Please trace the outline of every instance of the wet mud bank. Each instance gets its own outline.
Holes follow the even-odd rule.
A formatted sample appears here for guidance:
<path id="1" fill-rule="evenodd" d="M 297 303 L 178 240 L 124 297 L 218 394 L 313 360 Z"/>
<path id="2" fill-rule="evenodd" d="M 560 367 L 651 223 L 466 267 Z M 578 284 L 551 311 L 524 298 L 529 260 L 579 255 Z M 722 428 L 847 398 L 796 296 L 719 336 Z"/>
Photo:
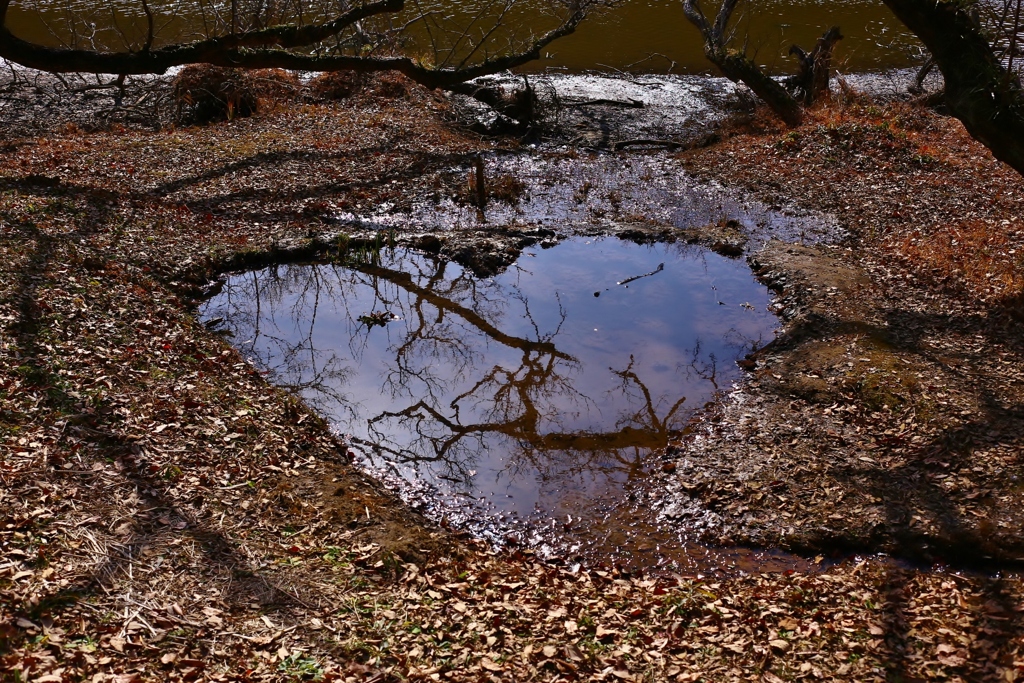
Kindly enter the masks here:
<path id="1" fill-rule="evenodd" d="M 216 268 L 223 271 L 305 260 L 336 261 L 383 248 L 407 247 L 460 264 L 480 278 L 504 272 L 528 247 L 550 247 L 573 235 L 614 236 L 637 242 L 688 242 L 734 258 L 746 258 L 754 272 L 778 294 L 771 308 L 784 320 L 781 338 L 739 363 L 748 374 L 693 423 L 628 499 L 620 514 L 636 532 L 629 541 L 617 536 L 617 548 L 648 546 L 638 539 L 654 527 L 637 524 L 635 510 L 655 509 L 665 548 L 681 539 L 707 547 L 780 548 L 811 558 L 882 552 L 907 561 L 990 568 L 1014 566 L 1023 553 L 1015 536 L 1019 493 L 1014 474 L 1016 414 L 1008 397 L 986 399 L 984 383 L 959 375 L 995 349 L 1003 376 L 1019 352 L 1008 329 L 987 330 L 983 316 L 954 310 L 922 286 L 896 288 L 880 274 L 842 205 L 822 204 L 825 214 L 787 202 L 800 192 L 780 192 L 777 184 L 743 193 L 715 180 L 729 175 L 700 169 L 701 183 L 688 177 L 673 155 L 661 153 L 609 153 L 558 145 L 524 152 L 493 152 L 483 155 L 488 186 L 504 189 L 490 193 L 482 216 L 473 201 L 473 165 L 465 162 L 441 173 L 443 192 L 423 192 L 361 212 L 324 212 L 320 227 L 304 236 L 273 241 L 270 248 L 237 254 Z M 553 523 L 545 539 L 564 558 L 585 557 L 591 544 Z M 969 348 L 971 336 L 989 334 L 982 347 Z M 508 532 L 491 532 L 492 538 L 509 540 Z M 706 158 L 730 153 L 712 148 Z M 517 544 L 530 533 L 511 536 Z"/>
<path id="2" fill-rule="evenodd" d="M 667 493 L 650 497 L 663 519 L 685 525 L 690 517 L 702 520 L 706 542 L 764 545 L 820 555 L 881 552 L 912 562 L 991 571 L 1019 570 L 1024 551 L 1020 539 L 1022 427 L 1021 325 L 1011 306 L 981 288 L 979 295 L 939 269 L 921 251 L 908 258 L 903 252 L 919 232 L 941 232 L 958 218 L 947 209 L 971 201 L 959 194 L 935 198 L 928 184 L 942 176 L 944 186 L 978 187 L 972 173 L 951 162 L 925 172 L 892 160 L 903 150 L 922 144 L 912 133 L 932 127 L 952 140 L 963 133 L 931 118 L 902 135 L 862 142 L 856 155 L 836 161 L 827 141 L 847 124 L 832 122 L 808 133 L 797 151 L 785 148 L 781 137 L 752 149 L 729 143 L 719 148 L 735 162 L 721 167 L 710 154 L 691 154 L 684 163 L 696 175 L 742 186 L 763 199 L 788 195 L 837 216 L 848 235 L 834 244 L 811 246 L 774 242 L 750 258 L 751 267 L 777 292 L 776 307 L 786 322 L 777 340 L 745 361 L 749 379 L 706 415 L 687 437 L 671 447 L 674 471 L 660 475 Z M 794 153 L 820 155 L 839 168 L 821 181 L 790 173 Z M 992 203 L 991 216 L 982 217 L 1015 236 L 1012 196 Z M 965 264 L 999 253 L 1013 257 L 1014 244 L 992 251 L 982 247 L 965 257 Z M 899 190 L 882 180 L 893 172 L 905 174 L 907 187 Z M 1007 180 L 1007 188 L 1020 187 L 1017 178 Z"/>
<path id="3" fill-rule="evenodd" d="M 685 428 L 693 414 L 742 374 L 735 362 L 772 338 L 776 319 L 767 308 L 768 294 L 741 260 L 717 255 L 660 229 L 631 227 L 620 232 L 630 240 L 603 235 L 571 236 L 556 244 L 527 247 L 512 266 L 482 278 L 454 262 L 395 246 L 368 253 L 360 246 L 330 262 L 273 266 L 232 276 L 200 312 L 207 325 L 228 331 L 236 348 L 271 381 L 298 394 L 330 422 L 360 466 L 400 491 L 408 503 L 432 517 L 503 546 L 529 546 L 569 561 L 597 560 L 643 568 L 668 563 L 709 571 L 745 560 L 736 548 L 723 554 L 696 547 L 683 537 L 662 536 L 631 502 L 670 441 Z M 710 234 L 720 246 L 729 226 L 714 226 Z M 680 232 L 692 241 L 695 230 Z"/>
<path id="4" fill-rule="evenodd" d="M 779 293 L 774 306 L 786 321 L 781 336 L 742 362 L 750 377 L 694 426 L 690 435 L 668 449 L 673 463 L 649 499 L 664 520 L 682 524 L 693 517 L 702 520 L 702 538 L 710 543 L 736 543 L 785 548 L 797 553 L 830 556 L 881 552 L 910 562 L 985 570 L 1021 568 L 1024 551 L 1018 536 L 1017 446 L 1000 443 L 1000 420 L 990 422 L 964 386 L 963 363 L 938 332 L 952 320 L 899 313 L 846 246 L 807 247 L 775 242 L 749 260 L 755 271 Z M 980 420 L 985 432 L 980 444 L 971 433 Z"/>

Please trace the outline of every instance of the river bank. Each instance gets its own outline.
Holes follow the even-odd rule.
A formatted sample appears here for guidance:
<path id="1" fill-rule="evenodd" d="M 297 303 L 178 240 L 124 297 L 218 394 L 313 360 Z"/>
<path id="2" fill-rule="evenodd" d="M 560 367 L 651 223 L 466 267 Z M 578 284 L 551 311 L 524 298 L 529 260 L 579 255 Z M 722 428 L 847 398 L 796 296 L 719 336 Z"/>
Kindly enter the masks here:
<path id="1" fill-rule="evenodd" d="M 467 169 L 477 152 L 517 152 L 517 143 L 485 141 L 452 123 L 450 103 L 415 88 L 378 86 L 346 101 L 270 105 L 255 116 L 206 127 L 148 130 L 120 125 L 87 133 L 76 126 L 53 125 L 49 136 L 8 135 L 3 141 L 3 469 L 2 655 L 5 668 L 24 679 L 157 680 L 481 680 L 738 680 L 944 678 L 1013 680 L 1019 669 L 1021 584 L 1014 576 L 917 569 L 874 555 L 812 572 L 758 573 L 715 579 L 545 564 L 527 551 L 495 553 L 425 520 L 351 465 L 347 449 L 315 414 L 269 383 L 192 314 L 210 279 L 227 270 L 323 254 L 347 219 L 386 204 L 399 213 L 465 195 Z M 749 361 L 752 378 L 670 451 L 663 483 L 647 490 L 668 523 L 692 529 L 686 511 L 707 521 L 707 541 L 776 544 L 812 554 L 851 550 L 949 562 L 989 554 L 988 570 L 1011 566 L 1017 554 L 1014 469 L 1020 446 L 1018 322 L 1021 184 L 948 119 L 905 106 L 853 101 L 822 110 L 797 131 L 783 131 L 757 114 L 717 129 L 718 142 L 656 161 L 752 194 L 759 202 L 833 216 L 842 232 L 822 245 L 753 240 L 766 248 L 744 253 L 779 293 L 786 334 Z M 465 225 L 395 237 L 479 267 L 500 268 L 529 240 L 559 237 L 524 226 Z M 682 240 L 681 230 L 633 207 L 617 219 Z M 567 149 L 552 158 L 574 160 L 589 155 Z M 729 241 L 698 229 L 693 240 Z"/>

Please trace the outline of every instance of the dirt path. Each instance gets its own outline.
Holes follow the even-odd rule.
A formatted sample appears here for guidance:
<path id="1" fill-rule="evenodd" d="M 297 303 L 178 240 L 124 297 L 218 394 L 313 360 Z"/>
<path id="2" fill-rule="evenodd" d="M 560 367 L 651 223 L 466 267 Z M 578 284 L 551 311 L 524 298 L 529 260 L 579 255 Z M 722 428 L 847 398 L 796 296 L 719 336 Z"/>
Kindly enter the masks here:
<path id="1" fill-rule="evenodd" d="M 1014 680 L 1020 668 L 1022 596 L 1019 580 L 906 569 L 879 558 L 844 563 L 819 573 L 754 575 L 719 581 L 559 568 L 524 555 L 494 554 L 429 525 L 349 466 L 347 454 L 318 418 L 267 382 L 189 313 L 202 286 L 218 271 L 271 259 L 283 249 L 315 251 L 332 211 L 457 192 L 465 179 L 450 172 L 482 144 L 445 124 L 445 104 L 415 90 L 396 100 L 368 94 L 347 103 L 283 107 L 226 125 L 156 132 L 124 129 L 3 139 L 0 179 L 0 322 L 0 435 L 0 675 L 6 680 L 614 680 L 885 679 Z M 1015 325 L 998 311 L 1008 294 L 931 294 L 884 250 L 900 236 L 892 229 L 873 237 L 849 217 L 861 242 L 825 251 L 779 246 L 757 257 L 783 290 L 790 335 L 761 354 L 745 404 L 736 396 L 685 451 L 722 465 L 713 486 L 680 464 L 670 482 L 720 518 L 720 535 L 815 548 L 821 515 L 843 515 L 848 537 L 859 538 L 871 504 L 892 521 L 877 542 L 900 545 L 898 507 L 937 525 L 948 512 L 975 539 L 987 519 L 996 545 L 1008 547 L 1017 528 L 1011 483 L 1018 449 Z M 692 169 L 729 176 L 710 162 L 733 153 L 732 180 L 769 192 L 752 180 L 759 163 L 793 163 L 793 182 L 830 167 L 810 154 L 794 159 L 785 136 L 769 131 L 687 157 Z M 946 152 L 936 192 L 948 193 L 950 172 L 964 198 L 1007 186 L 990 213 L 1019 210 L 1019 186 L 965 141 Z M 845 187 L 824 185 L 806 200 L 833 210 Z M 524 235 L 485 237 L 499 256 Z M 893 169 L 885 188 L 917 178 L 909 167 Z M 927 117 L 937 142 L 949 136 L 948 124 Z M 885 150 L 849 162 L 881 163 Z M 905 358 L 917 384 L 906 387 Z M 823 135 L 811 122 L 801 135 Z M 421 246 L 444 246 L 420 235 Z"/>

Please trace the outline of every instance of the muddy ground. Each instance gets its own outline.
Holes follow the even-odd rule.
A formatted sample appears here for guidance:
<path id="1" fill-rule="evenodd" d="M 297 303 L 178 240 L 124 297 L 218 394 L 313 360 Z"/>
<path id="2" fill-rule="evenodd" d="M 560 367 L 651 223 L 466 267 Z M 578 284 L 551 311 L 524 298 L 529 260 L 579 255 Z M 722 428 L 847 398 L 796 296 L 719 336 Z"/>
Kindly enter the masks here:
<path id="1" fill-rule="evenodd" d="M 1016 567 L 1022 558 L 1020 462 L 1024 435 L 1021 304 L 1024 185 L 1012 171 L 990 164 L 952 120 L 930 115 L 918 117 L 896 104 L 873 122 L 831 113 L 810 130 L 756 143 L 737 138 L 720 149 L 731 161 L 725 167 L 700 154 L 686 160 L 688 169 L 746 186 L 762 196 L 802 197 L 801 202 L 838 215 L 851 236 L 837 244 L 812 248 L 776 243 L 750 258 L 751 266 L 781 295 L 777 305 L 787 324 L 784 336 L 752 358 L 751 382 L 722 404 L 699 434 L 679 445 L 680 466 L 669 485 L 711 511 L 708 536 L 820 553 L 880 551 L 915 562 L 940 562 L 956 567 Z M 671 517 L 686 508 L 673 500 L 663 513 Z"/>
<path id="2" fill-rule="evenodd" d="M 374 84 L 341 101 L 268 102 L 257 116 L 200 127 L 101 122 L 87 131 L 75 120 L 48 119 L 45 136 L 5 127 L 1 153 L 3 454 L 0 658 L 11 680 L 455 680 L 715 680 L 763 678 L 1014 680 L 1021 670 L 1021 585 L 1013 575 L 965 574 L 900 565 L 873 553 L 990 572 L 1017 568 L 1021 426 L 1022 183 L 948 119 L 900 104 L 844 100 L 815 113 L 798 131 L 783 131 L 758 112 L 717 130 L 718 144 L 658 157 L 657 164 L 748 192 L 761 204 L 834 219 L 839 239 L 767 241 L 755 230 L 716 220 L 679 226 L 611 197 L 576 230 L 616 230 L 629 239 L 685 239 L 742 257 L 778 292 L 786 333 L 747 361 L 750 376 L 670 450 L 661 476 L 645 493 L 664 520 L 712 543 L 778 546 L 809 555 L 871 554 L 813 573 L 766 573 L 711 580 L 696 576 L 644 577 L 610 568 L 568 569 L 536 561 L 529 552 L 495 554 L 423 519 L 349 464 L 349 454 L 321 420 L 265 379 L 193 316 L 196 304 L 218 273 L 276 260 L 330 257 L 342 232 L 351 244 L 379 237 L 358 218 L 385 204 L 401 215 L 425 203 L 464 205 L 471 159 L 480 151 L 518 153 L 517 140 L 483 140 L 461 127 L 445 99 L 394 81 Z M 555 239 L 568 230 L 526 221 L 516 225 L 463 223 L 394 237 L 486 273 L 509 264 L 526 244 Z M 577 162 L 581 153 L 564 147 L 544 154 Z"/>

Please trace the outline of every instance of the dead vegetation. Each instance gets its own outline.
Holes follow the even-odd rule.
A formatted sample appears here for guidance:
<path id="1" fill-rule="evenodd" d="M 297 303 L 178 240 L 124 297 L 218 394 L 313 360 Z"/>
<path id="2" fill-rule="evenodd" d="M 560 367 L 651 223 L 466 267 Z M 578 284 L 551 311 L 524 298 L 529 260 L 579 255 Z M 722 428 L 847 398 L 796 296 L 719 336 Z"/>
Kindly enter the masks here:
<path id="1" fill-rule="evenodd" d="M 365 85 L 367 76 L 358 72 L 325 72 L 314 77 L 309 84 L 311 93 L 316 97 L 328 100 L 342 100 L 351 97 L 360 91 Z"/>
<path id="2" fill-rule="evenodd" d="M 250 70 L 225 68 L 202 64 L 186 66 L 172 81 L 172 97 L 176 107 L 176 121 L 187 124 L 204 124 L 212 122 L 250 116 L 260 108 L 261 104 L 296 97 L 304 88 L 295 73 L 277 69 Z"/>
<path id="3" fill-rule="evenodd" d="M 276 108 L 222 125 L 160 132 L 66 130 L 53 136 L 7 139 L 0 179 L 0 483 L 0 675 L 6 680 L 331 680 L 358 681 L 443 680 L 814 680 L 1015 680 L 1023 671 L 1020 579 L 898 567 L 882 558 L 845 562 L 813 574 L 779 573 L 720 578 L 631 575 L 613 568 L 574 569 L 539 562 L 529 554 L 495 555 L 434 529 L 349 466 L 346 448 L 317 417 L 267 381 L 189 314 L 192 298 L 217 270 L 269 258 L 276 246 L 317 236 L 329 213 L 451 191 L 445 171 L 478 153 L 478 143 L 446 128 L 431 97 L 417 88 L 408 100 L 374 100 L 366 108 L 318 103 Z M 963 234 L 964 216 L 989 226 L 990 270 L 1017 244 L 1011 231 L 998 243 L 997 226 L 1020 219 L 1019 191 L 979 149 L 943 120 L 894 110 L 831 112 L 789 134 L 743 135 L 685 157 L 691 168 L 778 198 L 803 197 L 840 215 L 865 246 L 835 248 L 829 268 L 796 247 L 786 264 L 763 263 L 793 321 L 793 347 L 778 346 L 759 359 L 752 385 L 765 404 L 730 405 L 699 434 L 710 453 L 717 433 L 748 451 L 729 451 L 706 481 L 678 468 L 682 496 L 692 495 L 723 518 L 748 519 L 749 538 L 772 543 L 789 527 L 797 540 L 858 539 L 859 521 L 889 520 L 932 542 L 935 528 L 951 520 L 984 543 L 966 548 L 977 555 L 1018 534 L 1019 398 L 1005 388 L 1021 364 L 1018 346 L 997 317 L 1013 283 L 977 291 L 951 280 L 942 296 L 913 279 L 939 276 L 901 250 L 908 235 Z M 756 476 L 732 477 L 737 463 L 770 461 Z M 830 517 L 829 538 L 812 539 L 812 523 Z M 829 343 L 829 352 L 798 353 L 806 340 Z"/>
<path id="4" fill-rule="evenodd" d="M 742 147 L 735 163 L 717 170 L 715 174 L 776 198 L 799 187 L 805 195 L 803 203 L 836 213 L 843 212 L 856 235 L 883 250 L 887 258 L 911 269 L 919 279 L 949 291 L 968 294 L 988 304 L 1003 304 L 1011 311 L 1024 290 L 1024 226 L 1020 210 L 1024 197 L 1019 177 L 993 159 L 955 120 L 906 103 L 878 105 L 862 97 L 809 111 L 811 119 L 797 130 L 785 131 L 761 115 L 726 133 L 733 138 L 724 148 Z M 798 170 L 811 163 L 826 170 L 818 180 L 802 177 Z M 703 154 L 698 150 L 686 155 L 698 160 Z M 702 173 L 712 169 L 697 160 Z"/>
<path id="5" fill-rule="evenodd" d="M 931 232 L 914 231 L 904 236 L 896 249 L 931 278 L 955 287 L 963 287 L 973 295 L 984 298 L 995 297 L 1017 316 L 1024 317 L 1024 309 L 1020 305 L 1024 292 L 1024 224 L 1015 226 L 1009 218 L 998 221 L 969 218 L 949 225 L 944 230 Z"/>
<path id="6" fill-rule="evenodd" d="M 500 173 L 492 175 L 486 175 L 486 166 L 485 168 L 484 192 L 487 200 L 499 201 L 514 206 L 523 201 L 528 201 L 528 193 L 526 183 L 512 173 Z M 477 185 L 477 174 L 475 170 L 471 170 L 467 175 L 465 184 L 455 192 L 454 198 L 459 204 L 476 206 L 479 202 L 479 193 Z"/>

